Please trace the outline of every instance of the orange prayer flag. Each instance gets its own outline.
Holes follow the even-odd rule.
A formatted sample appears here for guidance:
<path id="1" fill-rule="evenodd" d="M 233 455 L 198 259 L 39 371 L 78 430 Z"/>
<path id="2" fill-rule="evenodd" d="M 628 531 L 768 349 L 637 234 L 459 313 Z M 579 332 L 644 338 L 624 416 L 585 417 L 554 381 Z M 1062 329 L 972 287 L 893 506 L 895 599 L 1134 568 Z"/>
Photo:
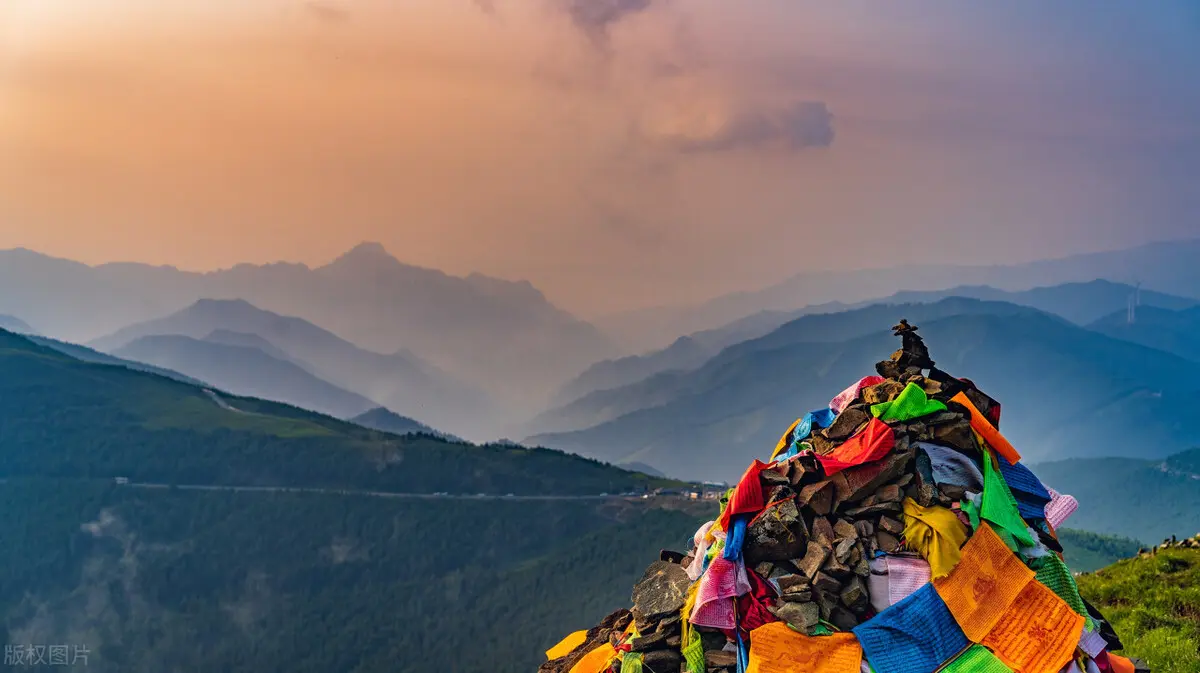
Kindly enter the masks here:
<path id="1" fill-rule="evenodd" d="M 1136 673 L 1136 667 L 1131 660 L 1122 656 L 1109 652 L 1108 655 L 1108 661 L 1114 673 Z"/>
<path id="2" fill-rule="evenodd" d="M 994 627 L 981 642 L 1016 673 L 1055 673 L 1068 664 L 1078 644 L 1085 619 L 1073 611 L 1069 605 L 1040 582 L 1030 580 Z"/>
<path id="3" fill-rule="evenodd" d="M 548 660 L 553 660 L 565 656 L 584 643 L 587 639 L 587 630 L 573 632 L 545 653 Z"/>
<path id="4" fill-rule="evenodd" d="M 617 655 L 616 649 L 610 643 L 606 643 L 590 651 L 583 657 L 570 669 L 569 673 L 600 673 L 606 669 Z"/>
<path id="5" fill-rule="evenodd" d="M 971 415 L 970 422 L 971 427 L 984 439 L 986 443 L 994 449 L 1010 463 L 1015 464 L 1019 462 L 1021 457 L 1014 447 L 1009 443 L 991 423 L 974 405 L 964 393 L 960 392 L 953 397 L 952 401 L 961 404 L 968 409 Z"/>
<path id="6" fill-rule="evenodd" d="M 857 639 L 852 633 L 836 633 L 826 636 L 809 636 L 796 632 L 782 622 L 772 622 L 755 629 L 750 634 L 751 645 L 746 673 L 860 673 L 863 654 L 862 648 Z"/>
<path id="7" fill-rule="evenodd" d="M 984 522 L 962 548 L 961 558 L 950 574 L 934 581 L 934 587 L 971 642 L 982 642 L 1029 582 L 1033 581 L 1035 574 L 1016 557 L 988 523 Z"/>

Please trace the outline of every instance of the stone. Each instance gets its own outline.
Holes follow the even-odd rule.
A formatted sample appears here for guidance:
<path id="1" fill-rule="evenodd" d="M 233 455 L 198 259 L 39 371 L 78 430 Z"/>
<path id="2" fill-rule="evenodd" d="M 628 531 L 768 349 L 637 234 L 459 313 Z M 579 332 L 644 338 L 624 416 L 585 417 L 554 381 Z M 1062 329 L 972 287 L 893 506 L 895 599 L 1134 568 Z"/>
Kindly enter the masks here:
<path id="1" fill-rule="evenodd" d="M 832 525 L 826 517 L 816 517 L 813 521 L 809 538 L 826 547 L 831 549 L 836 539 L 836 535 Z"/>
<path id="2" fill-rule="evenodd" d="M 803 575 L 789 575 L 779 578 L 777 581 L 781 594 L 795 593 L 808 590 L 811 586 L 811 582 L 809 578 Z"/>
<path id="3" fill-rule="evenodd" d="M 630 647 L 631 651 L 638 652 L 645 652 L 666 647 L 667 634 L 660 632 L 652 632 L 652 633 L 644 635 L 632 640 Z"/>
<path id="4" fill-rule="evenodd" d="M 858 625 L 858 619 L 848 610 L 840 605 L 834 607 L 831 611 L 829 621 L 841 631 L 850 631 Z"/>
<path id="5" fill-rule="evenodd" d="M 697 630 L 701 636 L 702 645 L 705 651 L 715 651 L 723 649 L 728 641 L 724 634 L 719 631 L 698 627 Z"/>
<path id="6" fill-rule="evenodd" d="M 669 615 L 660 619 L 656 628 L 656 632 L 661 632 L 669 635 L 681 632 L 682 620 L 681 614 Z"/>
<path id="7" fill-rule="evenodd" d="M 818 572 L 813 579 L 812 586 L 818 593 L 823 595 L 828 594 L 836 594 L 840 591 L 841 583 L 833 577 L 823 572 Z"/>
<path id="8" fill-rule="evenodd" d="M 839 540 L 849 538 L 858 538 L 857 530 L 852 522 L 839 518 L 833 527 L 835 538 Z"/>
<path id="9" fill-rule="evenodd" d="M 855 575 L 865 579 L 869 577 L 870 573 L 870 566 L 865 557 L 857 562 L 854 568 Z"/>
<path id="10" fill-rule="evenodd" d="M 900 547 L 899 540 L 891 534 L 881 530 L 876 532 L 875 537 L 878 549 L 887 553 L 895 553 Z"/>
<path id="11" fill-rule="evenodd" d="M 895 480 L 895 484 L 902 489 L 908 485 L 912 480 L 913 476 L 911 473 L 907 473 Z"/>
<path id="12" fill-rule="evenodd" d="M 900 487 L 894 484 L 889 484 L 879 488 L 875 494 L 878 501 L 883 502 L 900 502 L 902 493 Z"/>
<path id="13" fill-rule="evenodd" d="M 959 485 L 951 484 L 939 484 L 939 490 L 944 497 L 952 501 L 960 501 L 965 498 L 966 488 Z"/>
<path id="14" fill-rule="evenodd" d="M 863 388 L 862 393 L 862 398 L 867 405 L 873 405 L 894 400 L 903 390 L 905 386 L 896 380 L 891 380 Z M 897 377 L 887 377 L 890 378 L 899 378 Z"/>
<path id="15" fill-rule="evenodd" d="M 816 575 L 825 562 L 828 557 L 832 552 L 831 548 L 822 545 L 814 541 L 809 541 L 807 545 L 807 551 L 804 557 L 798 563 L 799 568 L 804 575 L 811 579 Z"/>
<path id="16" fill-rule="evenodd" d="M 860 578 L 856 576 L 851 579 L 842 589 L 840 596 L 842 604 L 848 608 L 855 611 L 860 611 L 864 609 L 868 599 L 868 594 L 867 589 Z"/>
<path id="17" fill-rule="evenodd" d="M 814 456 L 803 455 L 794 457 L 787 462 L 789 481 L 793 486 L 798 488 L 804 485 L 823 478 L 823 470 L 817 461 Z"/>
<path id="18" fill-rule="evenodd" d="M 678 671 L 683 657 L 678 649 L 660 649 L 645 653 L 643 660 L 643 667 L 652 671 Z"/>
<path id="19" fill-rule="evenodd" d="M 893 379 L 899 378 L 902 374 L 904 370 L 899 364 L 891 360 L 876 362 L 875 368 L 877 373 L 884 378 Z"/>
<path id="20" fill-rule="evenodd" d="M 961 417 L 956 421 L 933 427 L 932 432 L 933 441 L 951 447 L 968 454 L 979 452 L 978 442 L 968 420 Z"/>
<path id="21" fill-rule="evenodd" d="M 808 537 L 804 522 L 794 500 L 789 499 L 772 506 L 755 518 L 747 528 L 743 552 L 746 563 L 754 564 L 766 561 L 782 561 L 799 556 L 805 550 Z"/>
<path id="22" fill-rule="evenodd" d="M 892 534 L 898 536 L 902 534 L 905 528 L 904 524 L 896 519 L 886 516 L 880 518 L 878 525 L 878 529 Z"/>
<path id="23" fill-rule="evenodd" d="M 831 555 L 822 567 L 821 571 L 833 577 L 838 580 L 843 580 L 852 574 L 852 568 L 844 562 L 838 560 L 836 556 Z"/>
<path id="24" fill-rule="evenodd" d="M 857 502 L 876 491 L 880 487 L 896 480 L 904 474 L 915 452 L 903 445 L 907 443 L 898 440 L 897 447 L 884 459 L 863 465 L 850 468 L 839 473 L 844 478 L 844 486 L 839 482 L 838 501 L 843 502 Z"/>
<path id="25" fill-rule="evenodd" d="M 879 501 L 878 497 L 874 495 L 870 495 L 860 501 L 859 504 L 860 507 L 868 507 L 875 504 Z"/>
<path id="26" fill-rule="evenodd" d="M 681 635 L 672 635 L 666 639 L 665 643 L 666 647 L 677 650 L 681 647 L 682 639 Z"/>
<path id="27" fill-rule="evenodd" d="M 853 405 L 843 410 L 837 417 L 829 428 L 825 428 L 822 432 L 827 439 L 834 441 L 844 441 L 855 434 L 870 421 L 872 417 L 867 406 Z"/>
<path id="28" fill-rule="evenodd" d="M 859 520 L 854 522 L 854 524 L 858 537 L 861 539 L 871 538 L 874 534 L 875 528 L 874 524 L 869 520 Z"/>
<path id="29" fill-rule="evenodd" d="M 857 537 L 853 537 L 843 539 L 835 545 L 833 557 L 841 564 L 846 564 L 851 562 L 851 555 L 854 550 L 857 543 Z"/>
<path id="30" fill-rule="evenodd" d="M 820 608 L 816 602 L 795 603 L 789 602 L 778 605 L 771 611 L 775 616 L 793 628 L 803 633 L 807 633 L 819 623 L 821 616 Z"/>
<path id="31" fill-rule="evenodd" d="M 780 593 L 779 600 L 785 602 L 810 602 L 813 598 L 813 593 L 811 589 L 800 591 L 781 594 Z"/>
<path id="32" fill-rule="evenodd" d="M 825 516 L 832 512 L 835 494 L 834 484 L 828 480 L 823 481 L 808 485 L 801 489 L 797 497 L 797 503 L 801 506 L 808 506 L 815 513 L 821 516 Z"/>
<path id="33" fill-rule="evenodd" d="M 679 613 L 684 606 L 691 581 L 683 568 L 676 564 L 663 561 L 657 561 L 649 566 L 642 578 L 633 589 L 632 600 L 634 605 L 633 614 L 638 624 L 639 631 L 644 632 L 650 629 L 643 628 L 659 618 Z"/>
<path id="34" fill-rule="evenodd" d="M 903 510 L 900 502 L 889 502 L 887 503 L 879 503 L 866 507 L 862 507 L 846 510 L 845 515 L 854 518 L 858 518 L 871 517 L 883 514 L 899 512 Z"/>
<path id="35" fill-rule="evenodd" d="M 760 479 L 764 485 L 770 484 L 777 485 L 789 485 L 790 481 L 788 475 L 788 468 L 783 465 L 763 470 L 760 474 Z"/>
<path id="36" fill-rule="evenodd" d="M 760 577 L 766 578 L 770 577 L 774 570 L 774 564 L 768 561 L 764 561 L 755 565 L 753 569 Z"/>
<path id="37" fill-rule="evenodd" d="M 737 663 L 737 657 L 736 653 L 722 650 L 706 650 L 704 653 L 706 666 L 718 668 L 723 668 L 736 667 Z"/>

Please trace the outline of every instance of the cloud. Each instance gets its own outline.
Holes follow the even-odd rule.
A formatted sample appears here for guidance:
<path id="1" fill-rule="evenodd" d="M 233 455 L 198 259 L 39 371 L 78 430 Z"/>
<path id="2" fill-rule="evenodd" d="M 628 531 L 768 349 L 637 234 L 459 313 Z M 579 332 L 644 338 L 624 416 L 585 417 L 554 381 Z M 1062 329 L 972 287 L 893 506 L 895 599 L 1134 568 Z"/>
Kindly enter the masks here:
<path id="1" fill-rule="evenodd" d="M 489 15 L 496 15 L 496 4 L 495 0 L 472 0 L 472 3 L 481 11 Z"/>
<path id="2" fill-rule="evenodd" d="M 350 19 L 351 13 L 348 8 L 327 2 L 316 0 L 310 0 L 303 5 L 310 15 L 322 22 L 330 24 L 343 23 Z"/>
<path id="3" fill-rule="evenodd" d="M 606 45 L 611 27 L 625 18 L 648 9 L 652 5 L 652 0 L 554 0 L 567 14 L 575 26 L 597 45 Z"/>
<path id="4" fill-rule="evenodd" d="M 834 139 L 833 117 L 824 101 L 800 101 L 779 107 L 741 108 L 730 111 L 713 110 L 684 117 L 661 117 L 645 130 L 652 140 L 685 153 L 721 152 L 753 147 L 779 147 L 791 151 L 809 148 L 830 146 Z"/>

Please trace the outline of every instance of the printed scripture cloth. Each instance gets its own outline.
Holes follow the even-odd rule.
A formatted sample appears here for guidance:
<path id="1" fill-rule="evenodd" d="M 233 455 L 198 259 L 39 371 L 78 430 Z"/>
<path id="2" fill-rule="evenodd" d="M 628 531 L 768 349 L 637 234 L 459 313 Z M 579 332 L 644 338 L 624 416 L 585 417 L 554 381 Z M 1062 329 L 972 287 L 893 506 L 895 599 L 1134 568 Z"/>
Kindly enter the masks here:
<path id="1" fill-rule="evenodd" d="M 931 673 L 966 649 L 970 643 L 932 584 L 928 584 L 870 620 L 858 625 L 853 631 L 861 644 L 867 660 L 876 673 Z"/>
<path id="2" fill-rule="evenodd" d="M 751 632 L 752 646 L 746 673 L 851 673 L 859 673 L 863 659 L 863 650 L 857 638 L 851 633 L 836 633 L 826 636 L 807 636 L 794 631 L 781 621 L 758 627 Z"/>

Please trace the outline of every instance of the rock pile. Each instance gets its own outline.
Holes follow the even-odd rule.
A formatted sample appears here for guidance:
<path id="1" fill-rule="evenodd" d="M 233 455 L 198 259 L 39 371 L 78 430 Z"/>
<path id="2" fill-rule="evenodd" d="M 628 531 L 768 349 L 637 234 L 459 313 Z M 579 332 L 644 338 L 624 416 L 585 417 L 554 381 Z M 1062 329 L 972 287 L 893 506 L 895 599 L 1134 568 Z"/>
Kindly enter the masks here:
<path id="1" fill-rule="evenodd" d="M 1053 532 L 1078 505 L 1072 497 L 1049 490 L 1022 464 L 1015 448 L 999 432 L 1001 405 L 969 381 L 938 370 L 916 328 L 903 320 L 892 329 L 902 340 L 901 348 L 824 407 L 799 418 L 782 437 L 767 463 L 756 460 L 721 502 L 720 516 L 699 529 L 687 553 L 664 551 L 632 590 L 632 610 L 617 610 L 592 629 L 573 633 L 548 652 L 540 673 L 665 672 L 838 673 L 924 673 L 964 671 L 1039 673 L 1070 671 L 1132 672 L 1133 664 L 1111 652 L 1122 646 L 1101 615 L 1081 600 Z"/>

